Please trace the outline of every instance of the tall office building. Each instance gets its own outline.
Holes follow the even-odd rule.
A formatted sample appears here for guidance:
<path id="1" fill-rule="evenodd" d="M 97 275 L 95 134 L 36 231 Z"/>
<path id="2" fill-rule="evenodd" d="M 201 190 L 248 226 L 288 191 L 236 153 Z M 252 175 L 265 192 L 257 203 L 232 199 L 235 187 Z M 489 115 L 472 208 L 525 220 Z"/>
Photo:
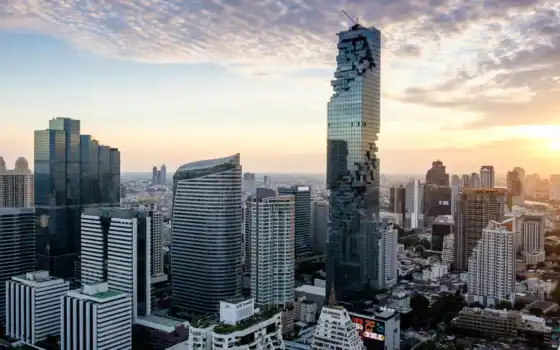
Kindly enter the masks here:
<path id="1" fill-rule="evenodd" d="M 424 215 L 422 211 L 423 200 L 424 194 L 424 187 L 425 185 L 418 180 L 412 180 L 406 185 L 405 190 L 406 199 L 405 204 L 405 228 L 409 229 L 413 229 L 420 228 L 424 227 Z"/>
<path id="2" fill-rule="evenodd" d="M 464 188 L 472 187 L 470 185 L 470 176 L 466 174 L 463 174 L 460 179 L 460 186 Z"/>
<path id="3" fill-rule="evenodd" d="M 220 303 L 241 293 L 242 258 L 242 171 L 239 153 L 225 158 L 198 161 L 186 164 L 178 168 L 173 178 L 173 194 L 171 257 L 171 273 L 173 281 L 173 305 L 177 310 L 190 313 L 218 312 Z"/>
<path id="4" fill-rule="evenodd" d="M 405 220 L 406 196 L 406 188 L 402 185 L 397 186 L 393 186 L 390 188 L 389 209 L 390 212 L 398 214 L 399 220 L 396 224 L 403 225 Z"/>
<path id="5" fill-rule="evenodd" d="M 152 171 L 152 185 L 157 185 L 158 183 L 158 170 L 157 166 L 153 166 Z"/>
<path id="6" fill-rule="evenodd" d="M 13 277 L 5 284 L 7 305 L 6 316 L 6 334 L 15 339 L 32 344 L 45 339 L 49 336 L 60 335 L 61 328 L 59 311 L 60 311 L 61 298 L 69 291 L 69 283 L 62 279 L 50 276 L 48 271 L 36 271 Z"/>
<path id="7" fill-rule="evenodd" d="M 523 205 L 525 200 L 524 195 L 524 190 L 523 181 L 518 172 L 512 171 L 507 173 L 507 204 L 511 211 L 513 205 Z"/>
<path id="8" fill-rule="evenodd" d="M 163 164 L 160 169 L 160 177 L 161 183 L 159 184 L 165 185 L 167 182 L 167 173 L 166 166 L 167 165 Z"/>
<path id="9" fill-rule="evenodd" d="M 264 306 L 285 306 L 294 302 L 294 285 L 295 281 L 294 270 L 295 260 L 294 243 L 295 221 L 295 198 L 291 195 L 277 195 L 275 190 L 263 188 L 258 188 L 255 195 L 247 199 L 245 234 L 250 240 L 251 288 L 251 296 L 257 305 Z"/>
<path id="10" fill-rule="evenodd" d="M 328 104 L 327 145 L 327 187 L 330 191 L 330 232 L 327 244 L 327 282 L 328 300 L 332 290 L 336 288 L 336 296 L 342 299 L 347 299 L 347 294 L 361 290 L 366 286 L 374 287 L 377 283 L 377 222 L 379 218 L 380 184 L 377 140 L 380 129 L 381 32 L 375 28 L 366 28 L 359 24 L 355 24 L 346 31 L 338 33 L 338 44 L 337 67 L 332 81 L 333 93 Z"/>
<path id="11" fill-rule="evenodd" d="M 552 201 L 560 201 L 560 175 L 558 174 L 554 174 L 550 176 L 550 178 L 549 199 Z"/>
<path id="12" fill-rule="evenodd" d="M 469 184 L 470 186 L 468 187 L 475 188 L 481 188 L 481 179 L 479 174 L 474 172 L 470 174 Z"/>
<path id="13" fill-rule="evenodd" d="M 524 194 L 534 200 L 538 186 L 538 185 L 541 180 L 540 175 L 536 174 L 530 174 L 525 177 L 524 186 Z"/>
<path id="14" fill-rule="evenodd" d="M 272 189 L 273 183 L 272 178 L 269 176 L 265 175 L 263 180 L 264 184 L 263 186 L 266 188 Z"/>
<path id="15" fill-rule="evenodd" d="M 34 207 L 34 180 L 33 173 L 29 170 L 27 161 L 25 158 L 21 157 L 17 159 L 14 169 L 6 169 L 4 160 L 0 156 L 0 208 L 29 207 Z"/>
<path id="16" fill-rule="evenodd" d="M 427 171 L 426 176 L 426 184 L 431 184 L 440 186 L 449 187 L 449 176 L 446 172 L 446 168 L 441 160 L 436 161 L 432 162 L 432 167 Z"/>
<path id="17" fill-rule="evenodd" d="M 526 173 L 524 169 L 520 167 L 514 167 L 514 168 L 512 171 L 517 173 L 518 174 L 522 184 L 523 188 L 525 188 L 525 181 Z"/>
<path id="18" fill-rule="evenodd" d="M 398 231 L 391 225 L 381 231 L 380 234 L 378 253 L 378 266 L 379 270 L 378 275 L 378 289 L 390 289 L 397 283 L 398 271 L 397 269 L 398 265 L 397 253 L 398 235 Z"/>
<path id="19" fill-rule="evenodd" d="M 132 320 L 136 321 L 138 317 L 150 314 L 151 310 L 151 274 L 150 270 L 151 262 L 151 219 L 145 212 L 121 208 L 88 208 L 83 212 L 81 224 L 82 228 L 81 277 L 83 284 L 93 284 L 98 282 L 107 281 L 110 289 L 129 294 L 132 298 Z"/>
<path id="20" fill-rule="evenodd" d="M 34 188 L 36 213 L 41 223 L 37 230 L 36 256 L 38 267 L 58 277 L 72 277 L 74 264 L 80 252 L 80 216 L 83 208 L 101 206 L 120 206 L 120 153 L 117 149 L 101 145 L 89 135 L 80 135 L 80 121 L 66 118 L 56 118 L 49 121 L 49 129 L 35 131 L 35 184 Z"/>
<path id="21" fill-rule="evenodd" d="M 451 215 L 456 216 L 456 205 L 457 197 L 460 192 L 461 189 L 460 180 L 459 176 L 455 175 L 453 175 L 451 179 Z"/>
<path id="22" fill-rule="evenodd" d="M 480 171 L 481 187 L 484 188 L 494 188 L 495 184 L 495 174 L 494 167 L 490 165 L 485 165 L 481 167 Z"/>
<path id="23" fill-rule="evenodd" d="M 6 300 L 5 291 L 5 284 L 11 277 L 24 274 L 35 270 L 35 212 L 33 208 L 0 208 L 0 312 L 0 321 L 4 319 L 5 315 Z"/>
<path id="24" fill-rule="evenodd" d="M 64 296 L 60 307 L 61 331 L 60 350 L 132 350 L 132 322 L 131 297 L 125 293 L 109 289 L 108 282 L 84 285 L 82 289 L 70 291 Z"/>
<path id="25" fill-rule="evenodd" d="M 256 181 L 255 174 L 253 173 L 244 173 L 243 176 L 243 191 L 246 193 L 255 195 L 257 187 L 256 186 Z"/>
<path id="26" fill-rule="evenodd" d="M 498 222 L 490 221 L 486 228 L 482 230 L 482 234 L 474 249 L 468 261 L 468 293 L 469 303 L 478 302 L 486 306 L 493 306 L 497 302 L 501 300 L 507 300 L 514 304 L 515 302 L 515 284 L 516 280 L 515 269 L 515 238 L 513 232 L 509 231 Z"/>
<path id="27" fill-rule="evenodd" d="M 278 188 L 278 195 L 293 195 L 295 199 L 295 252 L 297 256 L 305 255 L 311 252 L 311 243 L 312 239 L 311 230 L 311 190 L 309 186 L 300 186 L 296 185 L 292 187 L 282 187 Z"/>
<path id="28" fill-rule="evenodd" d="M 326 201 L 314 201 L 312 204 L 312 248 L 314 253 L 321 254 L 326 254 L 326 244 L 328 232 L 329 214 L 329 203 Z"/>
<path id="29" fill-rule="evenodd" d="M 506 190 L 497 188 L 491 189 L 478 189 L 464 188 L 458 197 L 457 204 L 457 218 L 455 219 L 456 231 L 455 239 L 456 247 L 456 268 L 463 270 L 468 269 L 468 260 L 473 250 L 481 237 L 482 231 L 490 221 L 501 221 L 504 215 L 505 210 Z"/>

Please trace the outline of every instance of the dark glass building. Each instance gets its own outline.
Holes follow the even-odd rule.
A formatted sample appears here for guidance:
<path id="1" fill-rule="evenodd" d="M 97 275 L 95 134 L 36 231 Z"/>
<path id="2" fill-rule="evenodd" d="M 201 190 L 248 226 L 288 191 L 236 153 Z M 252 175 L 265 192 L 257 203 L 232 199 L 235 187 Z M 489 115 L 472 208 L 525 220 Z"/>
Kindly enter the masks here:
<path id="1" fill-rule="evenodd" d="M 327 245 L 327 301 L 333 292 L 340 301 L 351 301 L 359 293 L 365 289 L 376 288 L 377 278 L 377 261 L 379 201 L 379 162 L 377 156 L 378 149 L 376 144 L 380 130 L 380 31 L 375 28 L 366 28 L 357 23 L 348 30 L 339 33 L 337 66 L 332 82 L 333 94 L 328 105 L 327 146 L 327 186 L 330 191 L 330 229 Z"/>
<path id="2" fill-rule="evenodd" d="M 37 226 L 36 255 L 38 268 L 48 270 L 55 276 L 68 278 L 73 276 L 74 264 L 80 251 L 80 215 L 84 208 L 95 206 L 120 206 L 120 158 L 119 151 L 99 144 L 88 135 L 80 135 L 80 121 L 67 118 L 56 118 L 49 121 L 49 129 L 35 131 L 35 143 L 34 147 L 35 159 L 35 202 L 38 227 Z"/>
<path id="3" fill-rule="evenodd" d="M 296 256 L 300 256 L 312 253 L 311 215 L 311 190 L 309 186 L 298 186 L 297 185 L 290 187 L 282 187 L 278 188 L 278 195 L 293 195 L 295 198 L 295 250 Z"/>
<path id="4" fill-rule="evenodd" d="M 35 271 L 35 214 L 33 208 L 0 208 L 0 303 L 0 324 L 5 318 L 6 296 L 5 298 L 6 289 L 5 284 L 11 277 Z"/>
<path id="5" fill-rule="evenodd" d="M 242 266 L 242 172 L 239 153 L 225 158 L 199 161 L 186 164 L 178 168 L 173 177 L 173 198 L 171 252 L 171 273 L 173 292 L 173 307 L 176 312 L 192 315 L 219 311 L 219 303 L 241 294 Z"/>

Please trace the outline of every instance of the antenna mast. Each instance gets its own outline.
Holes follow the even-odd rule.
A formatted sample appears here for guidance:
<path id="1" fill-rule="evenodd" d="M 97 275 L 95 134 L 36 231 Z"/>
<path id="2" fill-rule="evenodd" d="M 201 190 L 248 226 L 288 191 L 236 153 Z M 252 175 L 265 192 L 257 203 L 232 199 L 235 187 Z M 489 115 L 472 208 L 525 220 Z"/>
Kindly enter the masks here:
<path id="1" fill-rule="evenodd" d="M 342 14 L 346 16 L 350 21 L 356 25 L 359 24 L 358 19 L 357 17 L 355 21 L 349 14 L 348 16 L 348 14 L 345 10 L 341 10 Z"/>

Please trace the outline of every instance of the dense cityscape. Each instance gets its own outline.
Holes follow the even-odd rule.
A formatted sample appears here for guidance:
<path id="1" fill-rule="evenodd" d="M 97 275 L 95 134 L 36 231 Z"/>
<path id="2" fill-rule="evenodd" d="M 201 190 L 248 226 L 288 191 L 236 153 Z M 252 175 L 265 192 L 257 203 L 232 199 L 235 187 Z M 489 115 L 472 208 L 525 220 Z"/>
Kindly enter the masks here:
<path id="1" fill-rule="evenodd" d="M 144 173 L 122 173 L 119 145 L 107 146 L 81 128 L 80 120 L 56 117 L 35 131 L 33 172 L 25 157 L 18 158 L 12 170 L 0 157 L 0 348 L 83 350 L 141 349 L 146 350 L 219 350 L 502 349 L 559 349 L 560 345 L 560 174 L 545 178 L 517 166 L 505 174 L 496 174 L 494 165 L 482 164 L 470 174 L 451 175 L 436 153 L 422 176 L 382 174 L 378 152 L 381 112 L 381 31 L 356 23 L 338 34 L 336 63 L 327 117 L 327 170 L 319 175 L 251 173 L 243 169 L 243 155 L 233 149 L 221 158 L 189 161 L 173 170 L 159 163 Z"/>

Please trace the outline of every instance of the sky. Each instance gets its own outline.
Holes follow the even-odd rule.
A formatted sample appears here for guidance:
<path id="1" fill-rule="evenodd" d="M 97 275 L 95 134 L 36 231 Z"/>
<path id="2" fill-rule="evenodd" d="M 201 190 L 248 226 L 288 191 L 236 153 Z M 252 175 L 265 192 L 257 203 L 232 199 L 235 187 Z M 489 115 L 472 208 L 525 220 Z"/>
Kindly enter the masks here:
<path id="1" fill-rule="evenodd" d="M 0 0 L 0 154 L 10 166 L 20 155 L 33 162 L 33 130 L 48 128 L 49 118 L 69 117 L 81 120 L 82 134 L 91 134 L 102 143 L 121 149 L 122 171 L 151 171 L 151 166 L 165 164 L 172 171 L 185 162 L 240 153 L 245 172 L 325 172 L 327 103 L 332 93 L 330 83 L 335 67 L 337 33 L 352 24 L 339 10 L 343 9 L 366 26 L 374 25 L 382 31 L 382 120 L 379 144 L 382 174 L 424 173 L 435 159 L 441 159 L 452 174 L 471 173 L 486 164 L 494 165 L 499 175 L 516 166 L 546 175 L 560 171 L 560 2 L 537 0 L 109 0 Z"/>

